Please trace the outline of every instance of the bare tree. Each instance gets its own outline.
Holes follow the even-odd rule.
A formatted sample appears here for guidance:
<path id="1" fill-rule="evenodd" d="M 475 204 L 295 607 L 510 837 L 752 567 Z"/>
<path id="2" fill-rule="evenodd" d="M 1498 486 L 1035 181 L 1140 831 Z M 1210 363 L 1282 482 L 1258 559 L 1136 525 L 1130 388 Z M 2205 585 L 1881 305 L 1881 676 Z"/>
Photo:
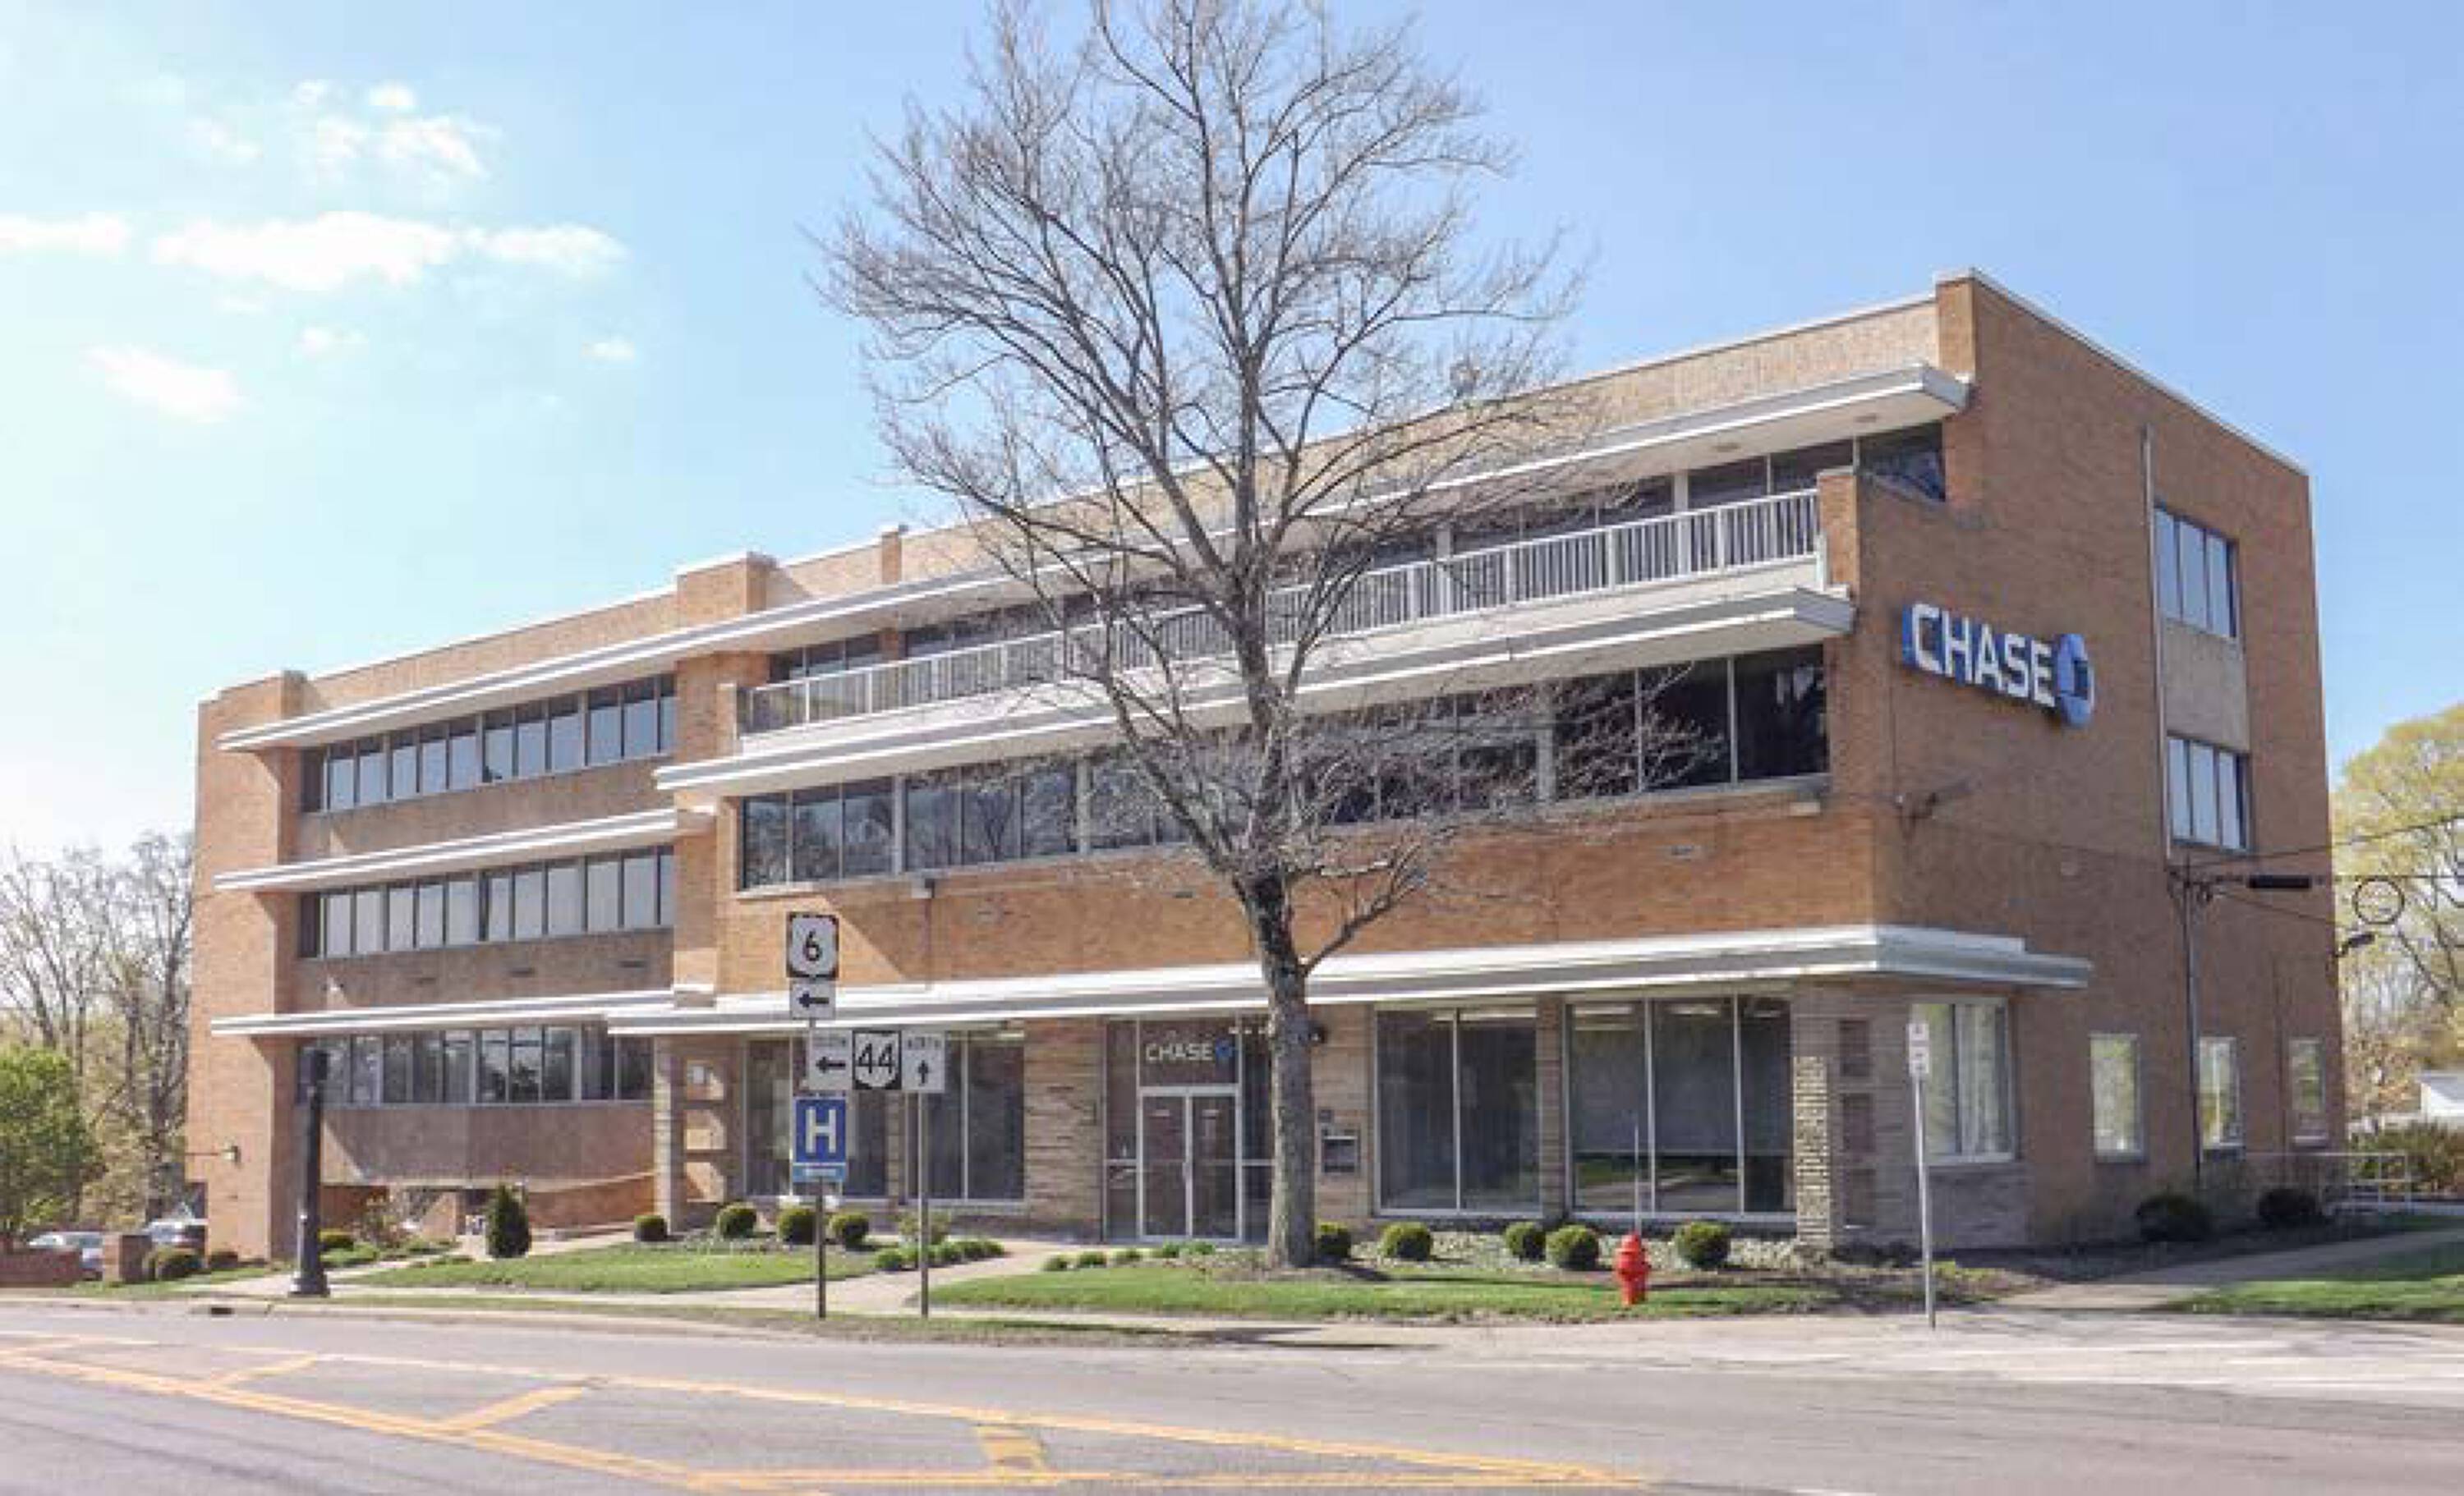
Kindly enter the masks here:
<path id="1" fill-rule="evenodd" d="M 1468 562 L 1416 581 L 1389 563 L 1441 550 L 1453 528 L 1534 501 L 1529 458 L 1569 449 L 1590 423 L 1582 404 L 1549 388 L 1555 327 L 1573 294 L 1553 253 L 1484 248 L 1473 233 L 1470 188 L 1509 165 L 1463 87 L 1418 61 L 1404 25 L 1351 35 L 1313 6 L 1226 0 L 1096 1 L 1082 31 L 1057 41 L 1016 5 L 997 6 L 963 103 L 942 112 L 911 105 L 902 133 L 879 146 L 869 206 L 846 215 L 829 244 L 825 296 L 869 327 L 880 427 L 902 474 L 955 502 L 973 539 L 1008 573 L 1049 646 L 1031 673 L 1113 730 L 1133 814 L 1156 814 L 1242 909 L 1268 999 L 1274 1160 L 1268 1256 L 1282 1265 L 1310 1261 L 1315 1212 L 1309 988 L 1313 972 L 1382 917 L 1441 886 L 1452 846 L 1525 799 L 1535 709 L 1529 692 L 1387 700 L 1348 676 L 1349 635 L 1398 614 L 1406 586 L 1442 585 L 1447 608 L 1476 613 L 1489 578 Z"/>
<path id="2" fill-rule="evenodd" d="M 146 1215 L 159 1215 L 169 1207 L 182 1176 L 182 1141 L 186 1111 L 193 913 L 192 839 L 154 834 L 139 841 L 119 879 L 110 996 L 121 1049 L 112 1107 L 141 1169 Z"/>
<path id="3" fill-rule="evenodd" d="M 51 860 L 33 859 L 13 850 L 0 869 L 0 1011 L 24 1039 L 62 1059 L 72 1098 L 81 1116 L 91 1119 L 108 1093 L 108 996 L 114 970 L 114 910 L 118 891 L 116 871 L 92 849 L 78 849 Z M 83 1208 L 83 1178 L 67 1201 L 72 1217 Z"/>

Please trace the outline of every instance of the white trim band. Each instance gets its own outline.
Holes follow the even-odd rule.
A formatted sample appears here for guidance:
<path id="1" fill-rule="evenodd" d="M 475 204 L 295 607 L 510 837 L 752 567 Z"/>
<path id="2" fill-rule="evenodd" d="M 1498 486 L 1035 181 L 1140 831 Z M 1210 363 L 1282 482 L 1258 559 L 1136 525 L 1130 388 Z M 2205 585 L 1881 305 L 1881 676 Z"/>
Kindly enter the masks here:
<path id="1" fill-rule="evenodd" d="M 463 871 L 555 856 L 627 850 L 665 845 L 710 828 L 710 811 L 671 807 L 593 820 L 523 828 L 451 841 L 255 869 L 218 875 L 213 882 L 217 892 L 257 892 L 332 889 L 409 877 Z"/>
<path id="2" fill-rule="evenodd" d="M 275 1037 L 416 1031 L 547 1023 L 610 1022 L 622 1015 L 669 1007 L 675 994 L 669 988 L 623 992 L 579 994 L 441 1003 L 253 1014 L 212 1020 L 209 1027 L 215 1037 Z"/>

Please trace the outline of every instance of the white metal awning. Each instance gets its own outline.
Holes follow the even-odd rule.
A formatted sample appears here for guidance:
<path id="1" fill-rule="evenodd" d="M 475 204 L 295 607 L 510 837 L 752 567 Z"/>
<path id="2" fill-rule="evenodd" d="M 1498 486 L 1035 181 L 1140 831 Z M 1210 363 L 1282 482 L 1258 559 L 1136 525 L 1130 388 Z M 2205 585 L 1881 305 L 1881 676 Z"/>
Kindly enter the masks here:
<path id="1" fill-rule="evenodd" d="M 673 988 L 459 1001 L 251 1014 L 212 1020 L 209 1030 L 217 1037 L 295 1037 L 378 1032 L 399 1032 L 532 1023 L 616 1023 L 621 1016 L 671 1006 L 678 996 Z"/>

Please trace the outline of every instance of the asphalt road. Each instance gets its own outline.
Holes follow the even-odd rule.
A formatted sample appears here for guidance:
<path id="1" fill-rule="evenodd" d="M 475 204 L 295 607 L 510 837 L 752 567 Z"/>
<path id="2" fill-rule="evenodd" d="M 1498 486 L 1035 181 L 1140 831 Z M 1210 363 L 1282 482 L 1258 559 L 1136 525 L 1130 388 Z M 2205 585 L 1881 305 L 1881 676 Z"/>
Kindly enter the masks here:
<path id="1" fill-rule="evenodd" d="M 1907 1322 L 1835 1319 L 1480 1331 L 1360 1331 L 1354 1345 L 1068 1348 L 793 1340 L 627 1330 L 570 1321 L 508 1324 L 292 1313 L 210 1318 L 185 1305 L 116 1311 L 0 1304 L 0 1491 L 600 1491 L 622 1488 L 785 1491 L 1117 1489 L 1598 1489 L 1781 1492 L 2464 1491 L 2464 1337 L 2449 1332 L 2117 1316 L 1960 1315 L 1932 1336 Z"/>

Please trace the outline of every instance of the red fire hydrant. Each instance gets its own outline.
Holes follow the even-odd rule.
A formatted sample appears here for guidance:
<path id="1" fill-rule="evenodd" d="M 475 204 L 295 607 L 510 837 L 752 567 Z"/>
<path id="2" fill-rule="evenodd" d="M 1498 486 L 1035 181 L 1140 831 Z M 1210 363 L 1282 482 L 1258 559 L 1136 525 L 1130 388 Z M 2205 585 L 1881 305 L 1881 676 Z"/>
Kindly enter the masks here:
<path id="1" fill-rule="evenodd" d="M 1646 1246 L 1639 1234 L 1630 1233 L 1621 1243 L 1615 1257 L 1614 1272 L 1619 1283 L 1623 1305 L 1630 1309 L 1647 1300 L 1650 1268 Z"/>

